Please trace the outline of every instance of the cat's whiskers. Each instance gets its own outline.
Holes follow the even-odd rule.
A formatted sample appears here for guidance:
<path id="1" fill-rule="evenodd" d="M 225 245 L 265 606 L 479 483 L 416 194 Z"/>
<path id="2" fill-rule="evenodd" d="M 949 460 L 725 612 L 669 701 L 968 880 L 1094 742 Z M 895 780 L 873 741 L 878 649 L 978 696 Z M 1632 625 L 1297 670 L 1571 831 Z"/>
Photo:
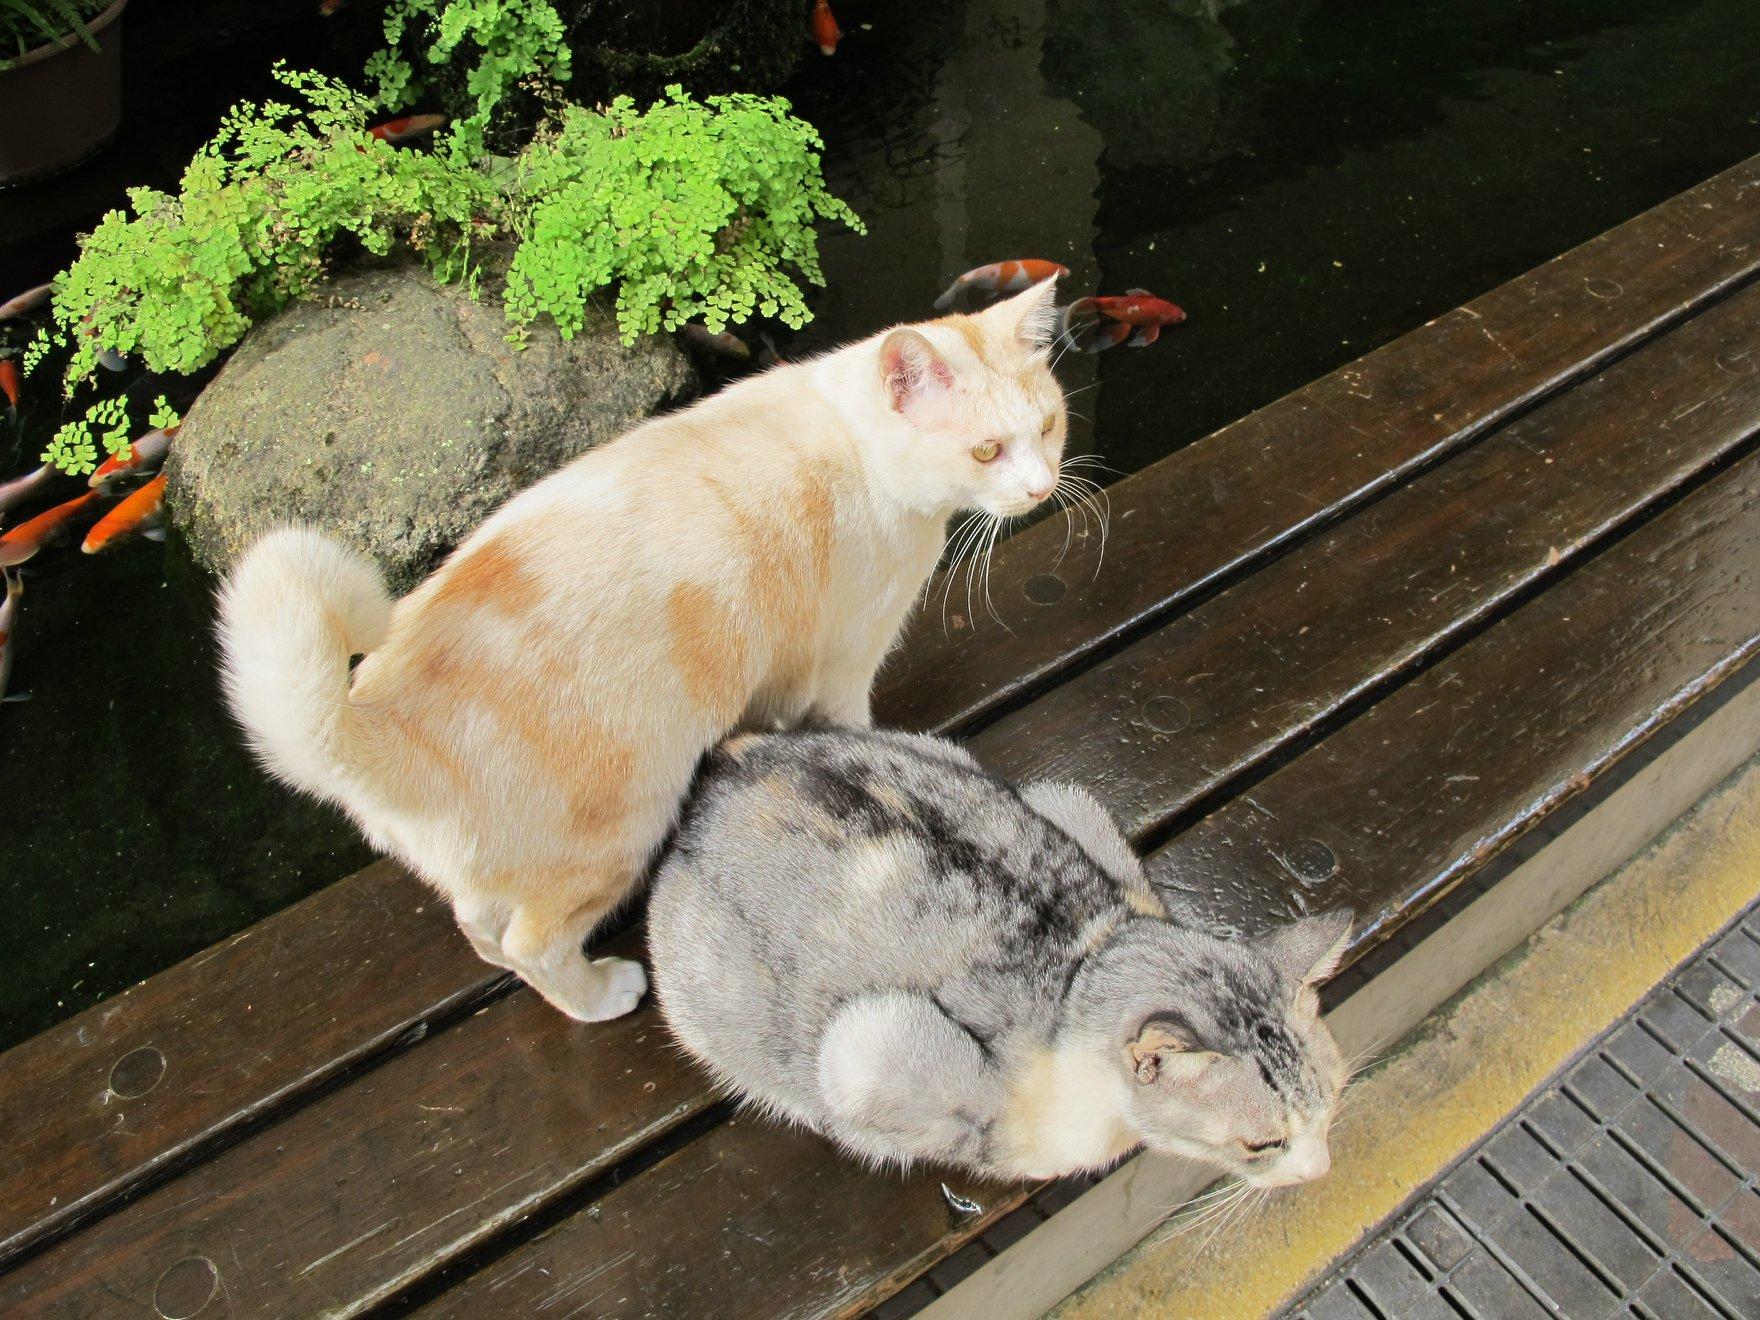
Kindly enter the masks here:
<path id="1" fill-rule="evenodd" d="M 1070 470 L 1080 460 L 1072 460 L 1061 465 L 1056 491 L 1063 492 L 1073 497 L 1075 507 L 1082 510 L 1084 521 L 1084 540 L 1087 533 L 1087 509 L 1092 509 L 1099 527 L 1099 544 L 1094 579 L 1097 580 L 1103 564 L 1110 523 L 1110 500 L 1104 488 L 1091 479 Z"/>
<path id="2" fill-rule="evenodd" d="M 953 585 L 961 562 L 975 546 L 986 515 L 977 510 L 968 515 L 958 524 L 949 542 L 954 554 L 943 572 L 944 588 L 941 615 L 943 630 L 947 632 L 947 607 Z M 968 603 L 968 623 L 970 618 Z"/>
<path id="3" fill-rule="evenodd" d="M 1230 1211 L 1211 1227 L 1204 1241 L 1197 1250 L 1199 1254 L 1206 1253 L 1211 1244 L 1249 1219 L 1263 1204 L 1271 1189 L 1253 1187 L 1249 1184 L 1243 1184 L 1244 1194 L 1230 1205 Z"/>
<path id="4" fill-rule="evenodd" d="M 986 611 L 1008 633 L 1013 631 L 995 608 L 991 594 L 991 576 L 994 552 L 1007 520 L 993 517 L 981 554 L 982 566 L 981 580 Z"/>
<path id="5" fill-rule="evenodd" d="M 1224 1200 L 1216 1210 L 1202 1217 L 1201 1222 L 1192 1227 L 1203 1226 L 1206 1231 L 1200 1243 L 1194 1250 L 1195 1254 L 1202 1255 L 1217 1238 L 1246 1202 L 1252 1191 L 1251 1185 L 1241 1181 L 1234 1195 Z"/>
<path id="6" fill-rule="evenodd" d="M 976 614 L 973 601 L 975 575 L 981 551 L 977 548 L 983 543 L 987 533 L 989 515 L 981 515 L 978 530 L 974 538 L 972 553 L 967 557 L 965 574 L 966 596 L 966 617 L 971 626 L 976 627 Z"/>
<path id="7" fill-rule="evenodd" d="M 1076 348 L 1076 336 L 1065 328 L 1058 336 L 1057 342 L 1058 348 L 1049 365 L 1049 369 L 1054 370 L 1064 355 Z"/>
<path id="8" fill-rule="evenodd" d="M 1191 1198 L 1176 1209 L 1183 1213 L 1208 1206 L 1238 1191 L 1242 1184 L 1225 1176 L 1205 1191 Z"/>
<path id="9" fill-rule="evenodd" d="M 1207 1225 L 1233 1209 L 1249 1190 L 1248 1183 L 1226 1180 L 1174 1211 L 1167 1230 L 1159 1242 L 1166 1242 L 1188 1234 L 1196 1229 Z"/>
<path id="10" fill-rule="evenodd" d="M 1121 477 L 1125 475 L 1123 471 L 1107 464 L 1094 454 L 1080 454 L 1073 457 L 1062 460 L 1064 467 L 1092 468 L 1097 471 L 1108 473 Z"/>
<path id="11" fill-rule="evenodd" d="M 974 599 L 977 583 L 977 572 L 981 561 L 985 558 L 1001 520 L 986 512 L 975 514 L 979 529 L 973 541 L 973 550 L 966 560 L 966 597 L 967 619 L 975 628 L 976 618 Z"/>
<path id="12" fill-rule="evenodd" d="M 1343 1085 L 1347 1087 L 1371 1067 L 1398 1057 L 1396 1054 L 1383 1057 L 1380 1052 L 1400 1035 L 1400 1028 L 1387 1031 L 1342 1062 L 1345 1078 Z"/>
<path id="13" fill-rule="evenodd" d="M 1070 548 L 1074 533 L 1073 516 L 1069 500 L 1061 485 L 1053 489 L 1050 496 L 1058 510 L 1064 515 L 1066 530 L 1064 541 L 1055 560 L 1049 571 L 1053 573 L 1060 567 Z M 1084 533 L 1086 530 L 1086 514 L 1084 513 Z"/>

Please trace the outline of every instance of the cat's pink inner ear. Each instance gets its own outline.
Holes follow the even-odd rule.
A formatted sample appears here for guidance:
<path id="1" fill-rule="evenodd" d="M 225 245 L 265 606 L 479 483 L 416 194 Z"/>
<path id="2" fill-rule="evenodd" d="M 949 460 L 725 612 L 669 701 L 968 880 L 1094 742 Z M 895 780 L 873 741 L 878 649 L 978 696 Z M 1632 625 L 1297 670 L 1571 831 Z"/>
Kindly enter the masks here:
<path id="1" fill-rule="evenodd" d="M 1168 1068 L 1172 1060 L 1179 1059 L 1178 1067 L 1182 1074 L 1196 1070 L 1211 1057 L 1207 1051 L 1200 1050 L 1181 1032 L 1163 1021 L 1150 1021 L 1127 1046 L 1133 1069 L 1139 1081 L 1145 1083 L 1152 1082 Z"/>
<path id="2" fill-rule="evenodd" d="M 893 410 L 907 414 L 936 393 L 952 389 L 954 373 L 927 338 L 915 330 L 901 328 L 891 332 L 882 343 L 880 351 L 881 372 Z"/>

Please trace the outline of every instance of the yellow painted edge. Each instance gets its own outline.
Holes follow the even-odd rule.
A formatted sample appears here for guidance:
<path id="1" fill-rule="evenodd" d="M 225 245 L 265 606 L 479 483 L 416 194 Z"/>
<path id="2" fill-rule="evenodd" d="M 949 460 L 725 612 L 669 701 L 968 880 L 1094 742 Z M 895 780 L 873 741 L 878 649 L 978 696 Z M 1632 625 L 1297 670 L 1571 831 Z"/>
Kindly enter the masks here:
<path id="1" fill-rule="evenodd" d="M 1752 902 L 1760 890 L 1760 766 L 1757 759 L 1695 805 L 1671 830 L 1541 929 L 1422 1025 L 1350 1089 L 1334 1128 L 1334 1172 L 1315 1185 L 1273 1193 L 1253 1217 L 1211 1238 L 1209 1223 L 1178 1234 L 1160 1230 L 1052 1312 L 1061 1320 L 1148 1316 L 1210 1320 L 1256 1320 L 1289 1303 L 1567 1062 Z"/>

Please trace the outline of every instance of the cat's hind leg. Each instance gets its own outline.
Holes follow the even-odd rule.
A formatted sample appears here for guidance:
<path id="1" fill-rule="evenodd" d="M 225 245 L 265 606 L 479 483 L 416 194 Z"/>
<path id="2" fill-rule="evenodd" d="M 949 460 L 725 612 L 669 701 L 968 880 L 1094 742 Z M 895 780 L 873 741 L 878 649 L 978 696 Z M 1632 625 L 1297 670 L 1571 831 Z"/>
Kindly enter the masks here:
<path id="1" fill-rule="evenodd" d="M 574 1019 L 590 1022 L 611 1019 L 633 1011 L 647 990 L 647 975 L 639 962 L 618 958 L 588 959 L 583 948 L 586 938 L 623 897 L 628 885 L 607 886 L 602 876 L 553 899 L 533 899 L 516 904 L 500 942 L 500 951 L 514 970 L 551 1005 Z M 602 897 L 579 902 L 578 896 L 602 887 Z"/>
<path id="2" fill-rule="evenodd" d="M 465 899 L 454 902 L 454 914 L 460 928 L 480 958 L 494 966 L 509 970 L 517 970 L 514 964 L 502 951 L 501 940 L 508 923 L 507 915 L 493 906 Z"/>
<path id="3" fill-rule="evenodd" d="M 828 1024 L 819 1047 L 818 1080 L 821 1097 L 832 1118 L 832 1134 L 857 1153 L 883 1163 L 923 1160 L 956 1162 L 979 1168 L 988 1163 L 991 1119 L 1001 1082 L 978 1040 L 925 996 L 904 992 L 887 992 L 855 998 L 844 1005 Z"/>

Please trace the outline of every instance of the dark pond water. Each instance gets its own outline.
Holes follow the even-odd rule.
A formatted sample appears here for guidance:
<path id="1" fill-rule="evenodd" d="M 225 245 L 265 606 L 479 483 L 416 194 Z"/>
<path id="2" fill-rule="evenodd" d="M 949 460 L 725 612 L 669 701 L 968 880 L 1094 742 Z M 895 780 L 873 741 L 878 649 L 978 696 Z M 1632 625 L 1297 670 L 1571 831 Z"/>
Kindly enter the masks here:
<path id="1" fill-rule="evenodd" d="M 1150 289 L 1186 306 L 1191 319 L 1147 351 L 1115 350 L 1071 365 L 1092 432 L 1077 437 L 1129 472 L 1760 150 L 1760 8 L 1750 0 L 1384 0 L 839 0 L 847 38 L 834 61 L 814 58 L 789 92 L 828 138 L 827 172 L 871 225 L 869 237 L 829 236 L 817 321 L 788 348 L 807 351 L 926 311 L 957 272 L 1000 257 L 1039 256 L 1068 263 L 1078 290 Z M 176 546 L 137 544 L 102 559 L 60 554 L 31 577 L 13 686 L 32 700 L 0 707 L 0 780 L 7 788 L 0 861 L 0 1045 L 11 1043 L 213 942 L 357 866 L 367 854 L 337 818 L 270 787 L 244 756 L 215 699 L 208 584 Z M 66 242 L 39 201 L 0 193 L 0 289 L 44 279 Z M 193 55 L 172 136 L 204 137 L 220 93 L 259 76 L 236 51 L 223 77 L 207 77 Z M 0 471 L 15 471 L 57 422 L 53 407 L 36 406 L 17 433 L 0 432 Z M 118 148 L 160 182 L 188 150 L 155 128 Z M 114 156 L 89 185 L 65 181 L 43 195 L 85 224 L 80 192 L 113 188 Z"/>

